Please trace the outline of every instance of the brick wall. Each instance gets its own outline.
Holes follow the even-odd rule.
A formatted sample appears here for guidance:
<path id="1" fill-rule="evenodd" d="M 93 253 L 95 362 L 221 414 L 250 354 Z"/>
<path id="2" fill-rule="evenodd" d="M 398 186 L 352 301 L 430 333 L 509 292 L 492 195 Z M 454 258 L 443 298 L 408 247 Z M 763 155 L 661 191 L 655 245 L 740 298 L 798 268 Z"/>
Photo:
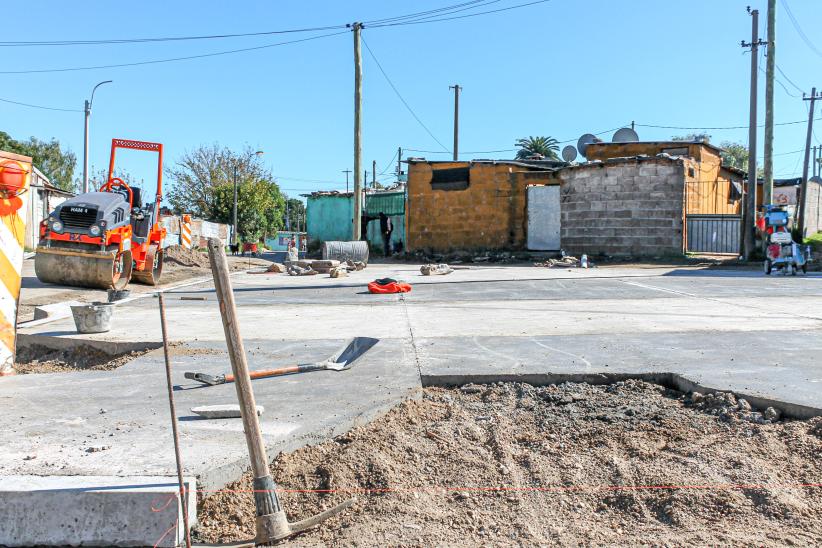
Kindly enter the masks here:
<path id="1" fill-rule="evenodd" d="M 522 249 L 525 244 L 525 189 L 527 185 L 545 181 L 549 173 L 539 170 L 529 171 L 527 167 L 502 163 L 437 162 L 418 162 L 409 164 L 407 216 L 407 249 L 434 252 L 444 252 L 464 250 L 503 250 Z M 433 170 L 457 168 L 470 168 L 468 188 L 458 190 L 443 190 L 433 189 L 431 184 Z"/>
<path id="2" fill-rule="evenodd" d="M 683 200 L 686 160 L 678 159 L 652 158 L 643 160 L 629 159 L 582 165 L 561 170 L 553 175 L 561 181 L 561 244 L 568 253 L 577 255 L 581 253 L 615 255 L 652 256 L 683 253 Z"/>

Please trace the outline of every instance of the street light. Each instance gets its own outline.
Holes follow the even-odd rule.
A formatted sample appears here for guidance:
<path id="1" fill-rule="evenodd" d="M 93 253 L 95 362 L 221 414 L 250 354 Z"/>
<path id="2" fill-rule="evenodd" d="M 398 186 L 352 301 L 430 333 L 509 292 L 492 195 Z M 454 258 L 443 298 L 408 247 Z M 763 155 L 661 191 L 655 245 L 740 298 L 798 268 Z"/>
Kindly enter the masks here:
<path id="1" fill-rule="evenodd" d="M 86 100 L 84 109 L 85 115 L 84 140 L 84 152 L 83 175 L 83 184 L 82 188 L 84 193 L 88 193 L 88 159 L 89 137 L 89 123 L 94 94 L 97 88 L 102 85 L 108 83 L 113 83 L 110 79 L 109 81 L 103 81 L 95 85 L 92 91 L 90 100 Z"/>
<path id="2" fill-rule="evenodd" d="M 237 217 L 237 204 L 238 196 L 237 173 L 239 162 L 239 160 L 235 160 L 233 167 L 234 198 L 233 203 L 233 241 L 234 245 L 238 245 L 238 237 L 237 228 L 238 224 Z M 258 157 L 264 154 L 263 150 L 258 150 L 253 154 Z"/>

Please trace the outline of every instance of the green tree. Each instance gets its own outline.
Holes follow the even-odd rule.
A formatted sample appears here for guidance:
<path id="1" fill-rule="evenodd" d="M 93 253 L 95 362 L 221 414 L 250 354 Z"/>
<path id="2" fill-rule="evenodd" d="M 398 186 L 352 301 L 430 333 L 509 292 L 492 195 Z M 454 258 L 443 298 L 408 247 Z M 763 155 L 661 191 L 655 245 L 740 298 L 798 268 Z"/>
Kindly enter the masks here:
<path id="1" fill-rule="evenodd" d="M 670 140 L 677 141 L 691 141 L 689 142 L 698 141 L 702 141 L 706 143 L 709 143 L 711 139 L 711 135 L 706 133 L 691 133 L 683 136 L 673 136 Z"/>
<path id="2" fill-rule="evenodd" d="M 245 241 L 256 241 L 261 238 L 275 233 L 282 228 L 285 205 L 285 199 L 278 186 L 273 180 L 258 179 L 238 184 L 237 210 L 238 214 L 238 236 Z M 233 220 L 233 210 L 234 188 L 233 184 L 221 184 L 214 189 L 213 214 L 211 219 L 217 222 L 232 224 Z"/>
<path id="3" fill-rule="evenodd" d="M 516 159 L 525 159 L 535 155 L 540 155 L 546 159 L 555 160 L 559 160 L 557 153 L 559 150 L 559 143 L 555 138 L 542 136 L 532 137 L 518 139 L 515 144 L 519 149 L 516 155 Z"/>
<path id="4" fill-rule="evenodd" d="M 50 179 L 50 183 L 61 189 L 71 191 L 75 190 L 74 172 L 77 162 L 76 155 L 69 150 L 63 151 L 58 140 L 53 138 L 49 141 L 42 141 L 33 136 L 26 141 L 17 141 L 5 132 L 0 131 L 0 149 L 19 154 L 32 157 L 32 164 Z"/>
<path id="5" fill-rule="evenodd" d="M 262 164 L 252 148 L 247 147 L 242 151 L 236 152 L 216 144 L 200 146 L 193 150 L 185 152 L 174 165 L 164 171 L 172 189 L 167 193 L 168 201 L 176 212 L 188 213 L 207 219 L 216 219 L 218 214 L 216 207 L 217 189 L 224 185 L 232 186 L 232 201 L 235 176 L 238 186 L 259 181 L 273 182 L 273 176 Z"/>
<path id="6" fill-rule="evenodd" d="M 291 230 L 305 230 L 305 206 L 301 200 L 293 198 L 288 198 L 286 209 L 284 212 L 283 221 L 283 227 L 291 227 Z"/>

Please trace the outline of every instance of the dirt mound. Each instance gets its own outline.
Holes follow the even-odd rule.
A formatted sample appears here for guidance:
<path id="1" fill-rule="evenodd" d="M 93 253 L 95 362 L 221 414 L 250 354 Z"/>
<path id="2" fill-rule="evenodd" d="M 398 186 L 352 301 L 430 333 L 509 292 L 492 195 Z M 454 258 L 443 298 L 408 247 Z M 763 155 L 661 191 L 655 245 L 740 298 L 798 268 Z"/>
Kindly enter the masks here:
<path id="1" fill-rule="evenodd" d="M 14 368 L 18 373 L 25 374 L 68 372 L 91 370 L 113 370 L 150 351 L 151 350 L 136 351 L 112 355 L 95 348 L 87 346 L 82 346 L 69 350 L 57 350 L 38 345 L 32 345 L 17 350 Z"/>
<path id="2" fill-rule="evenodd" d="M 521 384 L 468 385 L 458 389 L 425 389 L 422 399 L 404 403 L 369 425 L 355 429 L 333 441 L 277 457 L 271 470 L 283 493 L 281 497 L 292 521 L 306 517 L 358 493 L 358 501 L 347 512 L 292 540 L 298 546 L 333 546 L 622 545 L 822 545 L 822 441 L 810 432 L 819 421 L 760 423 L 747 420 L 727 421 L 696 406 L 682 394 L 642 382 L 630 381 L 606 386 L 568 383 L 544 388 Z M 201 502 L 198 538 L 207 541 L 227 541 L 254 536 L 254 509 L 249 476 Z"/>
<path id="3" fill-rule="evenodd" d="M 208 268 L 210 265 L 209 260 L 207 255 L 198 251 L 185 248 L 179 245 L 173 245 L 164 249 L 164 263 L 169 263 L 176 264 L 181 266 L 190 267 Z"/>

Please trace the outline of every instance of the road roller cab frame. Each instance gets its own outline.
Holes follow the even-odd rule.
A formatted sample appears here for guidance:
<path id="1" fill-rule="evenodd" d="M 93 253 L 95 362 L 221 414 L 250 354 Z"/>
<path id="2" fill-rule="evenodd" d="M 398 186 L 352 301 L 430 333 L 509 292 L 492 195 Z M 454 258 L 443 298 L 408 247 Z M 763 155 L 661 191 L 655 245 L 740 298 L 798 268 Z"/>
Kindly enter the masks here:
<path id="1" fill-rule="evenodd" d="M 79 195 L 60 204 L 51 215 L 40 223 L 40 244 L 36 250 L 35 269 L 37 277 L 44 282 L 86 287 L 123 289 L 131 280 L 150 285 L 158 284 L 162 271 L 162 243 L 167 231 L 158 223 L 162 190 L 162 169 L 163 145 L 158 143 L 117 139 L 112 139 L 107 183 L 98 191 Z M 140 187 L 131 188 L 124 180 L 113 176 L 117 150 L 122 148 L 158 153 L 156 198 L 154 202 L 143 205 Z"/>

